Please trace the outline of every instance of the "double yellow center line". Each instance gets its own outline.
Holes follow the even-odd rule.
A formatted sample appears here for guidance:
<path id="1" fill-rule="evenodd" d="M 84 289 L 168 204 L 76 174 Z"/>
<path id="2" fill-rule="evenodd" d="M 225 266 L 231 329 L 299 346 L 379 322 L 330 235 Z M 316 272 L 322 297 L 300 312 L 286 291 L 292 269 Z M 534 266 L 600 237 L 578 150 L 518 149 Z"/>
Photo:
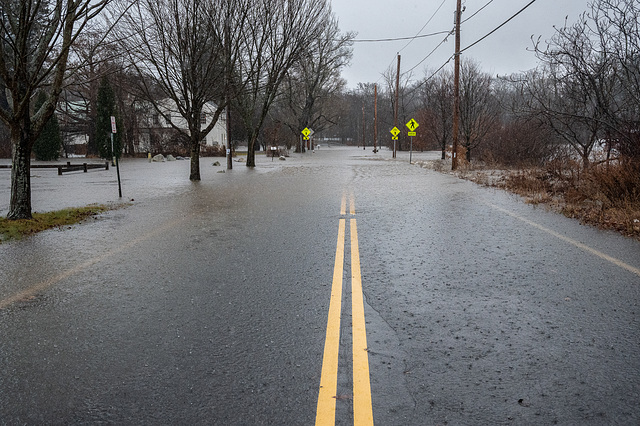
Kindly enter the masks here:
<path id="1" fill-rule="evenodd" d="M 353 411 L 354 425 L 373 425 L 373 420 L 364 309 L 356 219 L 351 217 L 350 222 L 351 262 L 352 334 L 353 366 Z M 338 363 L 339 355 L 342 285 L 344 269 L 344 263 L 346 219 L 340 218 L 339 223 L 334 270 L 326 334 L 321 377 L 316 416 L 316 425 L 335 425 L 336 410 Z M 349 215 L 355 217 L 355 202 L 352 194 L 349 198 Z M 346 216 L 347 194 L 342 196 L 341 211 L 341 216 Z"/>

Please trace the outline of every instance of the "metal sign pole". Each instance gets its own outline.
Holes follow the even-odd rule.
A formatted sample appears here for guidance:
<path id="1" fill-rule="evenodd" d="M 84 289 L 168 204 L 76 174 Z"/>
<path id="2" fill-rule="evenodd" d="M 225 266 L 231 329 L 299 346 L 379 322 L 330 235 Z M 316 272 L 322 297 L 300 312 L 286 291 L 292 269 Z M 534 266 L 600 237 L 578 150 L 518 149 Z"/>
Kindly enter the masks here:
<path id="1" fill-rule="evenodd" d="M 113 156 L 116 168 L 117 174 L 119 194 L 119 197 L 122 198 L 121 179 L 120 180 L 119 165 L 118 156 L 116 156 L 114 149 L 114 134 L 115 134 L 117 130 L 116 125 L 116 121 L 114 116 L 111 116 L 111 125 L 112 129 L 111 136 L 112 156 Z"/>
<path id="2" fill-rule="evenodd" d="M 411 136 L 410 139 L 410 164 L 412 164 L 412 148 L 413 136 Z"/>
<path id="3" fill-rule="evenodd" d="M 117 155 L 116 158 L 116 167 L 118 183 L 119 195 L 120 198 L 122 198 L 121 180 L 120 176 L 119 167 L 119 161 Z"/>

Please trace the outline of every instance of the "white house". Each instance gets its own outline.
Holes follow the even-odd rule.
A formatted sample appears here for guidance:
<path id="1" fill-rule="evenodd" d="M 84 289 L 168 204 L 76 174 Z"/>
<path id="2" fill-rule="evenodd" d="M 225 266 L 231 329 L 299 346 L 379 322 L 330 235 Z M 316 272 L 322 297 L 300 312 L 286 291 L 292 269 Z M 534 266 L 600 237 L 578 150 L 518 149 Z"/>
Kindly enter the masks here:
<path id="1" fill-rule="evenodd" d="M 179 114 L 175 102 L 167 98 L 159 103 L 161 114 L 149 102 L 139 101 L 135 103 L 135 123 L 131 129 L 129 145 L 133 153 L 162 152 L 177 152 L 176 148 L 184 147 L 184 137 L 175 127 L 183 131 L 187 131 L 188 127 L 185 119 Z M 64 137 L 65 148 L 68 154 L 86 154 L 88 140 L 87 127 L 90 121 L 89 114 L 89 106 L 86 101 L 78 99 L 69 101 L 61 101 L 57 109 L 58 116 Z M 203 146 L 214 147 L 227 146 L 226 119 L 226 114 L 223 112 L 210 133 L 205 136 L 201 142 Z M 210 124 L 217 107 L 214 103 L 210 102 L 204 105 L 201 117 L 201 128 L 205 128 Z"/>
<path id="2" fill-rule="evenodd" d="M 148 104 L 140 105 L 138 109 L 140 136 L 138 143 L 140 151 L 150 150 L 151 144 L 151 132 L 164 138 L 169 138 L 175 136 L 175 127 L 182 130 L 188 130 L 187 122 L 179 112 L 174 101 L 168 98 L 158 103 L 159 111 L 155 108 Z M 211 147 L 218 146 L 227 146 L 226 119 L 226 114 L 223 112 L 219 117 L 213 129 L 202 139 L 202 145 Z M 201 128 L 203 129 L 209 125 L 217 108 L 216 103 L 209 102 L 204 105 L 201 115 Z"/>

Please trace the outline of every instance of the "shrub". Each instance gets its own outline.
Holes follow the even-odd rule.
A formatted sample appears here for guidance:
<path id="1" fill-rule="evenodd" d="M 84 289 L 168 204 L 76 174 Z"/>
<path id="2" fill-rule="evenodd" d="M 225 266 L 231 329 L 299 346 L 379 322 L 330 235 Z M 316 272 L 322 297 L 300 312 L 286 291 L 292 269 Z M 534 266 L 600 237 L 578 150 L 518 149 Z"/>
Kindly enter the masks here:
<path id="1" fill-rule="evenodd" d="M 217 145 L 213 146 L 203 146 L 201 149 L 201 156 L 208 157 L 226 157 L 226 147 L 223 145 Z"/>
<path id="2" fill-rule="evenodd" d="M 584 182 L 591 199 L 602 202 L 604 208 L 618 208 L 632 206 L 640 206 L 640 164 L 627 160 L 614 165 L 593 167 L 586 172 Z"/>

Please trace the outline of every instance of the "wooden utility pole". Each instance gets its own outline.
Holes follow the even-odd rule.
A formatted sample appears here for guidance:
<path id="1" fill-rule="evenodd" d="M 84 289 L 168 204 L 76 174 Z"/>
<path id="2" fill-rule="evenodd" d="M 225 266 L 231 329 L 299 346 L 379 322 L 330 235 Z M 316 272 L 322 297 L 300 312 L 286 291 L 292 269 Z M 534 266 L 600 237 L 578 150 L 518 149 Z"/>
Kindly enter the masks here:
<path id="1" fill-rule="evenodd" d="M 373 152 L 376 153 L 377 151 L 377 137 L 378 139 L 377 130 L 378 130 L 377 125 L 377 84 L 374 84 L 374 138 L 373 142 L 374 146 Z"/>
<path id="2" fill-rule="evenodd" d="M 365 127 L 365 109 L 364 104 L 363 102 L 362 109 L 362 121 L 363 127 L 362 136 L 362 140 L 363 150 L 365 150 Z"/>
<path id="3" fill-rule="evenodd" d="M 457 156 L 459 133 L 459 106 L 460 102 L 459 95 L 460 65 L 460 33 L 461 11 L 461 0 L 457 0 L 457 7 L 455 17 L 455 46 L 454 69 L 454 99 L 453 122 L 453 136 L 452 159 L 452 170 L 456 170 L 458 166 L 458 160 Z"/>
<path id="4" fill-rule="evenodd" d="M 396 85 L 395 97 L 394 114 L 394 125 L 397 129 L 398 123 L 398 113 L 399 91 L 399 84 L 400 70 L 401 56 L 402 55 L 398 54 L 397 61 Z M 396 141 L 394 138 L 393 158 L 396 158 Z"/>

